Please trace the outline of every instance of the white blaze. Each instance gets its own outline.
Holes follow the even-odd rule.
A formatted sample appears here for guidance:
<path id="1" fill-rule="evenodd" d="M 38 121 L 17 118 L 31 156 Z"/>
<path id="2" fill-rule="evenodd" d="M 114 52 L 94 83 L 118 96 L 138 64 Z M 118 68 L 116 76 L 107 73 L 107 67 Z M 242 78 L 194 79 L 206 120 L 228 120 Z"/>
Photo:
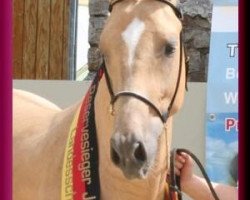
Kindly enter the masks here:
<path id="1" fill-rule="evenodd" d="M 145 23 L 137 18 L 135 18 L 127 27 L 123 33 L 122 32 L 122 37 L 127 46 L 128 50 L 128 65 L 131 66 L 132 66 L 135 54 L 136 48 L 140 39 L 141 36 L 145 28 Z"/>

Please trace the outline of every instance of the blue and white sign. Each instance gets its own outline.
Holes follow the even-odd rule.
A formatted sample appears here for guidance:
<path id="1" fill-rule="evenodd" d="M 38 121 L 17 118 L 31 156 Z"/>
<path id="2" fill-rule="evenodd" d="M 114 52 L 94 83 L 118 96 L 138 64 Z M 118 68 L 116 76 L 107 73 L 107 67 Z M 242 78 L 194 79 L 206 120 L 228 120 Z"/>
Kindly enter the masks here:
<path id="1" fill-rule="evenodd" d="M 207 90 L 207 108 L 206 131 L 206 167 L 209 175 L 212 181 L 234 185 L 237 183 L 237 167 L 238 145 L 238 10 L 237 1 L 231 1 L 221 0 L 219 1 L 214 1 L 210 47 L 210 51 Z"/>

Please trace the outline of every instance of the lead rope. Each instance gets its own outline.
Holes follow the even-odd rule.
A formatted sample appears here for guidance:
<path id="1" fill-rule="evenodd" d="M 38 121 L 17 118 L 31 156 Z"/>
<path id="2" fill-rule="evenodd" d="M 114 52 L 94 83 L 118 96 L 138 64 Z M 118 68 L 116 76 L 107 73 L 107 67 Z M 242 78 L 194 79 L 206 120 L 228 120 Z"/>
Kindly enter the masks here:
<path id="1" fill-rule="evenodd" d="M 220 200 L 212 185 L 210 180 L 203 166 L 199 160 L 193 153 L 186 149 L 174 149 L 171 151 L 170 162 L 170 181 L 169 185 L 170 191 L 170 199 L 172 200 L 176 198 L 172 196 L 174 196 L 177 192 L 178 198 L 178 200 L 182 200 L 182 193 L 180 185 L 180 177 L 175 175 L 174 168 L 175 158 L 176 154 L 180 154 L 183 152 L 187 154 L 195 161 L 199 168 L 202 173 L 203 177 L 204 177 L 207 184 L 215 200 Z"/>

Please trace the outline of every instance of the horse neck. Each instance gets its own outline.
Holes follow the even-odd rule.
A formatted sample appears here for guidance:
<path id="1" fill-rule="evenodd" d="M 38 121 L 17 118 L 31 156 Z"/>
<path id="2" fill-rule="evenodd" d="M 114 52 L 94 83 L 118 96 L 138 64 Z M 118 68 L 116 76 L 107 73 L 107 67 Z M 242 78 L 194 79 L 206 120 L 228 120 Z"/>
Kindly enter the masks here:
<path id="1" fill-rule="evenodd" d="M 107 87 L 105 81 L 104 77 L 100 82 L 95 102 L 96 121 L 98 142 L 99 150 L 99 169 L 100 175 L 101 195 L 104 200 L 109 199 L 107 200 L 119 199 L 123 200 L 128 199 L 138 200 L 142 199 L 159 200 L 165 199 L 166 189 L 166 178 L 167 170 L 168 166 L 167 157 L 169 150 L 169 145 L 171 141 L 172 123 L 172 118 L 169 118 L 167 125 L 167 134 L 161 134 L 161 138 L 159 140 L 160 144 L 158 154 L 156 160 L 156 165 L 152 168 L 148 178 L 141 180 L 129 180 L 124 177 L 120 169 L 114 166 L 110 159 L 110 143 L 109 141 L 111 137 L 113 124 L 114 122 L 113 116 L 110 115 L 109 110 L 109 106 L 110 98 Z"/>
<path id="2" fill-rule="evenodd" d="M 54 165 L 61 168 L 65 149 L 65 146 L 68 138 L 69 130 L 71 124 L 74 116 L 76 112 L 80 105 L 80 102 L 79 102 L 65 109 L 55 114 L 55 115 L 51 121 L 48 133 L 45 134 L 47 134 L 42 141 L 47 151 L 43 151 L 42 154 L 44 154 L 54 152 L 54 154 L 58 156 L 55 160 L 53 156 L 51 163 L 52 162 L 57 162 Z M 46 158 L 49 155 L 45 155 Z"/>

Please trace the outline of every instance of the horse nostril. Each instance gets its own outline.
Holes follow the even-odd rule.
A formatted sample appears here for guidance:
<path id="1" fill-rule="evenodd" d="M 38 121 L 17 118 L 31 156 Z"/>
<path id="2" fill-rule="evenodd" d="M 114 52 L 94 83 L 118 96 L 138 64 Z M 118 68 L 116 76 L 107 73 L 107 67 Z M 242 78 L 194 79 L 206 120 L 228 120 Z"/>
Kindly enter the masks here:
<path id="1" fill-rule="evenodd" d="M 118 153 L 116 152 L 114 148 L 111 148 L 111 158 L 113 162 L 115 165 L 119 165 L 120 163 L 120 157 Z"/>
<path id="2" fill-rule="evenodd" d="M 141 161 L 142 162 L 146 161 L 146 152 L 144 147 L 142 143 L 141 142 L 137 142 L 137 146 L 134 153 L 134 157 L 135 157 L 137 161 Z"/>

